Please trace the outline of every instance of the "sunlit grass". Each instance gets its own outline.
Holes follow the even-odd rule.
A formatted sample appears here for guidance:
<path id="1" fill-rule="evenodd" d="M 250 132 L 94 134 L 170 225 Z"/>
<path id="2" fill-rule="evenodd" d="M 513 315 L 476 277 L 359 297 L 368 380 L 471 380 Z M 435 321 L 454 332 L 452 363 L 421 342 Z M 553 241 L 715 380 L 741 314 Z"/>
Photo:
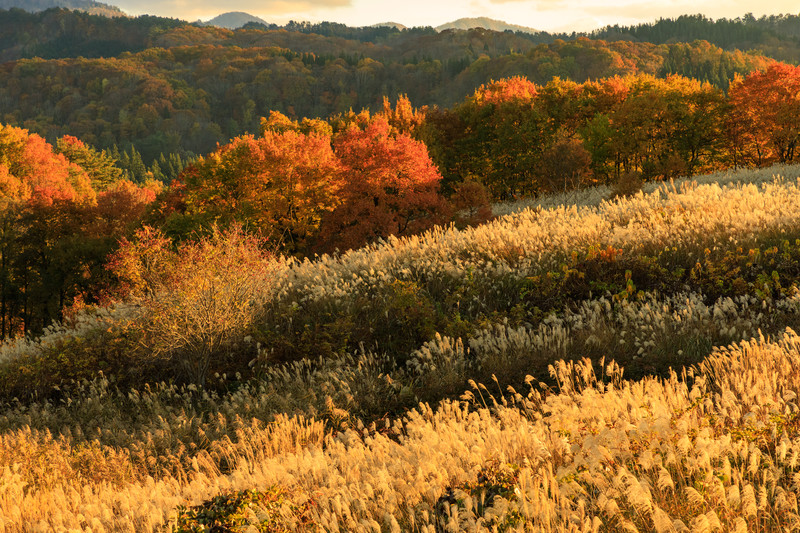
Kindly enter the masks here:
<path id="1" fill-rule="evenodd" d="M 0 531 L 155 531 L 215 524 L 260 531 L 791 531 L 800 528 L 797 500 L 800 456 L 800 338 L 794 333 L 800 318 L 793 239 L 800 236 L 800 186 L 791 179 L 775 181 L 760 171 L 731 175 L 730 183 L 681 184 L 611 201 L 587 201 L 552 207 L 524 208 L 478 228 L 440 230 L 310 262 L 277 259 L 272 265 L 274 291 L 240 351 L 253 358 L 246 375 L 209 376 L 206 389 L 174 382 L 136 386 L 109 376 L 38 389 L 40 396 L 7 401 L 0 412 Z M 34 371 L 41 362 L 76 356 L 117 336 L 137 337 L 131 328 L 142 308 L 128 305 L 81 315 L 73 325 L 56 326 L 40 339 L 23 339 L 0 348 L 0 370 Z M 675 276 L 674 291 L 628 289 L 636 275 L 600 269 L 608 288 L 581 299 L 519 295 L 519 288 L 572 287 L 563 281 L 592 271 L 585 258 L 598 258 L 602 266 L 637 256 Z M 305 336 L 309 358 L 278 363 L 267 329 L 295 335 L 283 313 L 293 320 L 314 319 L 320 331 Z M 381 344 L 314 352 L 315 342 L 368 327 L 380 332 Z M 368 304 L 371 313 L 343 323 L 325 319 Z M 441 310 L 450 286 L 466 299 L 454 309 Z M 701 265 L 693 278 L 672 273 L 686 261 Z M 729 278 L 713 269 L 742 264 L 743 272 Z M 706 294 L 679 285 L 685 281 L 710 290 Z"/>

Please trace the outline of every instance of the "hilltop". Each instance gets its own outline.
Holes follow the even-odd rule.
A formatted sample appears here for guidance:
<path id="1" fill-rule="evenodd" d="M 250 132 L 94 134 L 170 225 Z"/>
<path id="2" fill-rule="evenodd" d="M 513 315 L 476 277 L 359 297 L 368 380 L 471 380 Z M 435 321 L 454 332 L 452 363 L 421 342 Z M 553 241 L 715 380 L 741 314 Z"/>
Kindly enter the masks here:
<path id="1" fill-rule="evenodd" d="M 400 30 L 404 30 L 409 29 L 409 27 L 397 22 L 381 22 L 383 23 L 378 23 L 368 26 L 371 27 L 378 28 L 385 27 L 394 28 Z"/>
<path id="2" fill-rule="evenodd" d="M 25 10 L 31 12 L 37 12 L 53 8 L 62 8 L 83 11 L 95 15 L 99 15 L 111 17 L 118 17 L 127 16 L 126 13 L 115 6 L 91 0 L 0 0 L 0 9 L 9 9 L 16 8 Z"/>
<path id="3" fill-rule="evenodd" d="M 538 30 L 485 17 L 463 18 L 440 25 L 435 28 L 438 32 L 450 29 L 467 30 L 474 28 L 480 28 L 500 32 L 508 31 L 535 34 L 542 33 Z M 267 22 L 260 18 L 245 12 L 228 12 L 200 24 L 204 26 L 213 26 L 231 29 L 239 29 L 250 22 L 270 26 Z M 395 22 L 384 22 L 370 25 L 369 28 L 391 28 L 399 30 L 408 30 L 408 26 Z"/>
<path id="4" fill-rule="evenodd" d="M 512 24 L 499 20 L 483 17 L 475 18 L 461 18 L 451 22 L 445 23 L 436 27 L 436 31 L 442 31 L 450 29 L 467 30 L 474 28 L 482 28 L 494 31 L 502 32 L 507 31 L 535 34 L 541 33 L 540 31 L 529 27 Z"/>
<path id="5" fill-rule="evenodd" d="M 260 18 L 244 12 L 228 12 L 219 15 L 201 24 L 204 26 L 212 26 L 229 29 L 237 29 L 249 23 L 254 23 L 266 26 L 270 24 Z"/>

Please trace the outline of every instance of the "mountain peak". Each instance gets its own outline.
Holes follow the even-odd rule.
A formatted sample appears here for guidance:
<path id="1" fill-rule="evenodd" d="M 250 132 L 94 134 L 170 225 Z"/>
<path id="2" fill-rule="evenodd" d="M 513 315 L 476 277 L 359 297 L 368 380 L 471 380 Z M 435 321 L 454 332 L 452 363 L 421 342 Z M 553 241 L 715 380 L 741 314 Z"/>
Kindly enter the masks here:
<path id="1" fill-rule="evenodd" d="M 443 24 L 434 28 L 438 31 L 450 29 L 466 30 L 474 28 L 484 28 L 490 30 L 502 32 L 508 30 L 516 32 L 517 31 L 535 34 L 540 32 L 533 28 L 507 23 L 503 21 L 484 17 L 475 17 L 473 18 L 461 18 L 454 21 Z"/>
<path id="2" fill-rule="evenodd" d="M 380 22 L 382 23 L 378 23 L 370 25 L 369 27 L 377 28 L 382 27 L 391 27 L 395 28 L 399 30 L 403 30 L 408 29 L 408 27 L 400 23 L 394 22 Z"/>
<path id="3" fill-rule="evenodd" d="M 205 26 L 214 26 L 233 30 L 239 28 L 251 22 L 261 24 L 267 26 L 270 24 L 262 19 L 244 12 L 234 11 L 236 12 L 227 12 L 219 15 L 201 24 Z"/>
<path id="4" fill-rule="evenodd" d="M 107 16 L 112 17 L 127 16 L 124 12 L 117 7 L 92 0 L 0 0 L 0 9 L 7 9 L 18 8 L 30 12 L 37 12 L 53 8 L 64 8 L 74 10 L 83 11 L 90 14 Z"/>

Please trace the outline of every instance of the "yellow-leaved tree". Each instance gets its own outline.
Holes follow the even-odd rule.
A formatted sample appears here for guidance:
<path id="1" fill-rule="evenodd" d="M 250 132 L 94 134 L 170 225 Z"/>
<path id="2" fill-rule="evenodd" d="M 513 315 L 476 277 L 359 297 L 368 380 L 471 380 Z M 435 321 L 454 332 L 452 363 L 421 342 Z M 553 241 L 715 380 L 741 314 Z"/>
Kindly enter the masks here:
<path id="1" fill-rule="evenodd" d="M 196 163 L 184 172 L 186 216 L 193 217 L 193 225 L 219 224 L 225 226 L 235 222 L 246 226 L 249 231 L 257 231 L 275 246 L 288 253 L 295 253 L 306 248 L 309 240 L 315 236 L 324 215 L 336 206 L 340 166 L 331 148 L 330 132 L 312 125 L 322 121 L 306 121 L 303 125 L 290 121 L 279 113 L 275 113 L 262 124 L 262 137 L 245 136 L 239 137 Z"/>
<path id="2" fill-rule="evenodd" d="M 140 346 L 142 357 L 160 359 L 171 364 L 189 380 L 199 386 L 204 386 L 209 369 L 219 360 L 241 346 L 244 337 L 263 307 L 270 290 L 270 255 L 263 251 L 260 241 L 235 227 L 224 231 L 214 226 L 209 236 L 196 241 L 187 241 L 176 249 L 160 231 L 146 227 L 139 231 L 133 240 L 124 240 L 109 262 L 109 268 L 126 286 L 126 293 L 142 306 L 137 326 L 141 332 Z"/>

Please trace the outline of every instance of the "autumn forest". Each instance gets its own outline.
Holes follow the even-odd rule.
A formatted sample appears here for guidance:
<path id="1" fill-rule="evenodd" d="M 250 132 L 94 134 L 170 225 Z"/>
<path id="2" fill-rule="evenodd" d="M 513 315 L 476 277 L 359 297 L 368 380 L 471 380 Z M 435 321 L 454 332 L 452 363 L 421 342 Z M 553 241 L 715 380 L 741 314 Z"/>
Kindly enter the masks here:
<path id="1" fill-rule="evenodd" d="M 555 531 L 782 531 L 800 527 L 796 482 L 800 438 L 796 397 L 800 268 L 800 15 L 712 20 L 699 15 L 575 34 L 353 27 L 332 23 L 254 24 L 229 30 L 152 16 L 108 18 L 59 8 L 32 13 L 13 8 L 0 15 L 0 532 L 75 528 L 96 531 L 241 531 L 248 524 L 260 531 L 530 531 L 543 526 Z"/>
<path id="2" fill-rule="evenodd" d="M 40 331 L 78 299 L 81 303 L 98 303 L 114 290 L 115 277 L 102 266 L 121 238 L 128 237 L 143 224 L 159 228 L 177 242 L 203 233 L 213 226 L 244 225 L 259 233 L 278 252 L 302 257 L 358 247 L 392 235 L 411 235 L 440 224 L 475 224 L 490 217 L 489 203 L 603 184 L 630 188 L 647 180 L 662 180 L 722 169 L 792 162 L 797 154 L 799 68 L 760 57 L 759 70 L 733 79 L 727 90 L 673 73 L 663 79 L 647 73 L 627 74 L 581 82 L 555 78 L 541 86 L 520 75 L 485 83 L 452 107 L 414 107 L 409 96 L 402 95 L 393 103 L 386 96 L 377 111 L 341 112 L 326 118 L 291 118 L 277 110 L 260 119 L 256 135 L 237 136 L 202 157 L 182 152 L 161 153 L 147 165 L 134 145 L 120 155 L 118 144 L 102 149 L 68 134 L 49 144 L 28 121 L 10 121 L 32 129 L 3 126 L 4 218 L 0 331 L 6 336 Z M 166 84 L 144 83 L 130 88 L 154 103 L 141 103 L 134 120 L 117 123 L 121 135 L 131 138 L 138 132 L 185 139 L 162 129 L 185 121 L 194 131 L 199 124 L 174 107 L 184 98 Z M 575 46 L 600 47 L 602 42 L 580 41 Z M 135 101 L 112 90 L 109 94 L 128 103 Z M 51 90 L 62 92 L 58 84 L 47 83 Z M 29 94 L 42 95 L 32 86 Z"/>

